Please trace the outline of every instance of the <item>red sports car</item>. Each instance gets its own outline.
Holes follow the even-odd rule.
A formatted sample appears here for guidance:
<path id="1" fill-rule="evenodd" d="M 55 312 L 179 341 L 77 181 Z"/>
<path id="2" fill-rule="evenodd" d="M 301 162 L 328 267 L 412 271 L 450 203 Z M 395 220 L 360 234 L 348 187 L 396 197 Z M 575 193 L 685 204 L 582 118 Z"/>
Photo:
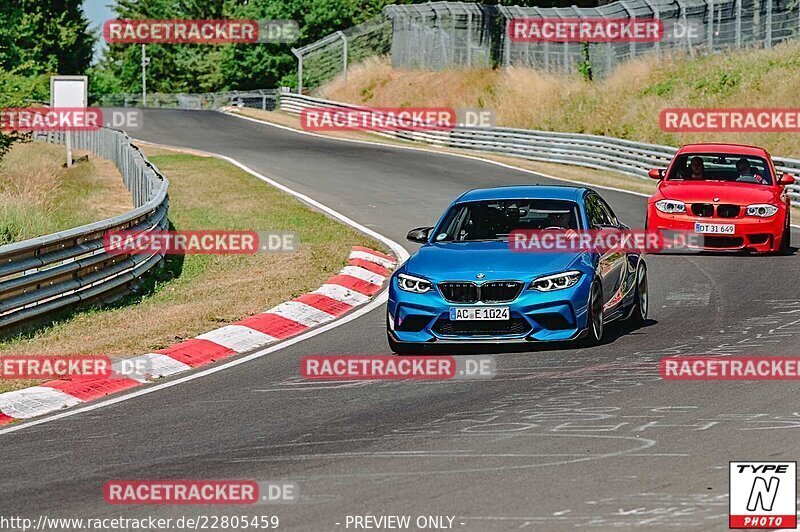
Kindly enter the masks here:
<path id="1" fill-rule="evenodd" d="M 790 249 L 790 200 L 784 187 L 795 182 L 794 177 L 788 174 L 777 175 L 770 155 L 763 148 L 725 144 L 694 144 L 681 147 L 666 170 L 655 169 L 648 172 L 651 178 L 660 180 L 657 191 L 648 201 L 646 224 L 647 231 L 659 231 L 668 241 L 671 235 L 693 235 L 689 245 L 703 250 L 724 251 L 742 251 L 784 253 Z"/>

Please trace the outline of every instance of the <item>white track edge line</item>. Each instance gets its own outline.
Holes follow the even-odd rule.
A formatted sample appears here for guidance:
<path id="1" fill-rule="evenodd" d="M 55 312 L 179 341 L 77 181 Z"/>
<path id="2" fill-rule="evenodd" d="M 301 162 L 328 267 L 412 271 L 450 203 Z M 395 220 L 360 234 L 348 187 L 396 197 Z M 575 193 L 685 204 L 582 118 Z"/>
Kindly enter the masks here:
<path id="1" fill-rule="evenodd" d="M 474 160 L 553 180 L 579 184 L 589 187 L 649 198 L 650 194 L 643 193 L 619 188 L 595 184 L 578 180 L 555 176 L 478 156 L 447 151 L 437 151 L 430 147 L 416 146 L 410 146 L 376 141 L 342 138 L 311 132 L 234 113 L 225 111 L 225 115 L 297 133 L 334 141 L 354 143 L 409 150 Z M 800 224 L 792 224 L 792 227 L 800 229 Z M 284 113 L 293 117 L 290 113 Z"/>
<path id="2" fill-rule="evenodd" d="M 357 307 L 351 312 L 329 323 L 316 327 L 309 331 L 262 350 L 195 373 L 159 384 L 144 387 L 133 392 L 82 407 L 76 407 L 58 414 L 32 419 L 0 429 L 0 435 L 16 432 L 21 430 L 105 407 L 210 375 L 281 350 L 345 324 L 379 307 L 389 299 L 385 286 L 374 298 L 363 306 Z M 261 174 L 232 158 L 214 153 L 191 150 L 224 160 L 265 182 L 321 210 L 353 228 L 386 244 L 397 256 L 399 265 L 409 258 L 409 254 L 402 245 L 379 233 L 357 222 L 310 197 L 296 191 Z M 146 143 L 138 141 L 140 143 L 180 151 L 180 149 L 161 144 Z"/>

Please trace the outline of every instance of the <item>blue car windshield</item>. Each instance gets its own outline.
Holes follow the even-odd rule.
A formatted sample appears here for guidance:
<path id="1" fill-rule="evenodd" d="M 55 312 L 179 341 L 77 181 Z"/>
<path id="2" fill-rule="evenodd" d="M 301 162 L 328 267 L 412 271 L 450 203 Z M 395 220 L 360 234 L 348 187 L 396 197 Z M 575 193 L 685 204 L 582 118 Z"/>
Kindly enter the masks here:
<path id="1" fill-rule="evenodd" d="M 572 201 L 532 199 L 463 202 L 453 205 L 437 227 L 434 242 L 451 242 L 508 240 L 510 232 L 517 230 L 579 229 L 578 205 Z"/>

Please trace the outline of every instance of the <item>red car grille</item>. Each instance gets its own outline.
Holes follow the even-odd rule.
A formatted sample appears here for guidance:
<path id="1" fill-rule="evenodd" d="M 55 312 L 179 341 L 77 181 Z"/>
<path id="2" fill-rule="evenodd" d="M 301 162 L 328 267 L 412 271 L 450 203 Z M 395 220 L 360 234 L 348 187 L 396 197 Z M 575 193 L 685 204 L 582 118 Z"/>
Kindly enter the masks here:
<path id="1" fill-rule="evenodd" d="M 741 210 L 741 206 L 730 204 L 720 204 L 716 205 L 708 203 L 696 203 L 691 205 L 691 211 L 693 215 L 700 217 L 737 218 Z"/>

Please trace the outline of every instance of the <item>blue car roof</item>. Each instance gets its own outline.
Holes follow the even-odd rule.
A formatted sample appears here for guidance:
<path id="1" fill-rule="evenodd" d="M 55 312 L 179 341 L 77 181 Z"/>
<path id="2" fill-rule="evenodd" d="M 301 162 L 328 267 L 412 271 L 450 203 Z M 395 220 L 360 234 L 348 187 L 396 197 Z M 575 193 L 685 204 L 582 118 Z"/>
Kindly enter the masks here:
<path id="1" fill-rule="evenodd" d="M 550 199 L 555 200 L 578 201 L 587 188 L 583 187 L 551 185 L 515 185 L 511 186 L 505 186 L 470 190 L 458 198 L 455 203 L 474 201 L 499 200 L 528 199 Z"/>

